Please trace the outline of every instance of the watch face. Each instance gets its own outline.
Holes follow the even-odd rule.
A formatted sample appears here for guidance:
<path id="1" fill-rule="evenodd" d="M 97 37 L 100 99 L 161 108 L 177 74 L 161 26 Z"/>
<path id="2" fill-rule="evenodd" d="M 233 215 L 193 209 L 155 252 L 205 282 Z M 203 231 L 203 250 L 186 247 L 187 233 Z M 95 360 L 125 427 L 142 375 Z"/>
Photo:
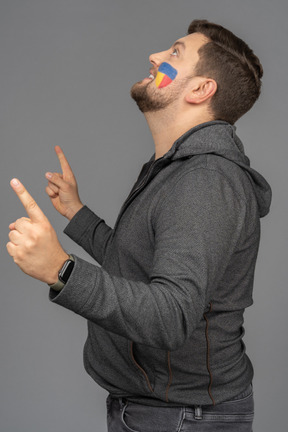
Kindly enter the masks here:
<path id="1" fill-rule="evenodd" d="M 68 280 L 71 273 L 74 267 L 75 262 L 71 260 L 67 260 L 64 264 L 62 268 L 59 273 L 59 280 L 60 280 L 65 284 Z"/>

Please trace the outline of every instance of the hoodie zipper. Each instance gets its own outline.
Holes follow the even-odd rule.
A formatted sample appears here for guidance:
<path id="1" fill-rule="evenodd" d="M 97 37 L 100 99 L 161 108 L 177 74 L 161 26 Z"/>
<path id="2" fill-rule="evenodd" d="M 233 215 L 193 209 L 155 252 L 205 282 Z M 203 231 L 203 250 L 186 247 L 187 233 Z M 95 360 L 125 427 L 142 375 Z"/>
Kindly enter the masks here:
<path id="1" fill-rule="evenodd" d="M 122 206 L 114 227 L 113 232 L 113 236 L 115 232 L 121 218 L 123 214 L 128 207 L 136 196 L 145 186 L 148 182 L 148 180 L 152 172 L 156 165 L 159 165 L 158 169 L 155 172 L 154 177 L 162 169 L 165 164 L 158 163 L 163 159 L 163 156 L 152 163 L 148 169 L 148 170 L 145 176 L 141 181 L 139 185 L 134 189 L 132 189 L 132 190 Z"/>
<path id="2" fill-rule="evenodd" d="M 148 178 L 150 173 L 152 170 L 153 166 L 155 166 L 155 162 L 153 162 L 150 166 L 145 176 L 142 180 L 140 184 L 136 189 L 132 190 L 127 198 L 124 203 L 122 208 L 128 203 L 129 199 L 140 190 L 145 183 Z"/>

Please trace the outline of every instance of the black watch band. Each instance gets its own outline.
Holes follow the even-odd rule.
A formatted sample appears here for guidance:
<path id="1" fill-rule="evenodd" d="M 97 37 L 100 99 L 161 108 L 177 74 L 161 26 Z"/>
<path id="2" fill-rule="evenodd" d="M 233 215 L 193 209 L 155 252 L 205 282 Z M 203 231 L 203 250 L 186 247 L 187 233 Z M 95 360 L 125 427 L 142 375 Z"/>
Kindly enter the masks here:
<path id="1" fill-rule="evenodd" d="M 52 289 L 56 291 L 60 291 L 64 286 L 67 282 L 71 274 L 74 267 L 75 261 L 74 257 L 71 255 L 69 255 L 69 259 L 65 261 L 65 262 L 60 270 L 58 274 L 58 280 L 56 283 L 49 285 Z"/>

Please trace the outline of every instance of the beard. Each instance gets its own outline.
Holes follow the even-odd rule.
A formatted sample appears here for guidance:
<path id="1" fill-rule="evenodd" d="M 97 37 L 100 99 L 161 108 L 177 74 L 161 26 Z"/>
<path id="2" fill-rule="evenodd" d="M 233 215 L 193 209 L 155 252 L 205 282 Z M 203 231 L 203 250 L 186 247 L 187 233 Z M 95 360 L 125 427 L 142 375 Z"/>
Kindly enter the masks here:
<path id="1" fill-rule="evenodd" d="M 145 85 L 139 81 L 132 86 L 130 93 L 131 96 L 135 101 L 140 111 L 144 113 L 149 112 L 154 112 L 165 109 L 167 107 L 174 101 L 176 96 L 175 92 L 163 93 L 156 88 L 152 88 L 153 80 Z"/>

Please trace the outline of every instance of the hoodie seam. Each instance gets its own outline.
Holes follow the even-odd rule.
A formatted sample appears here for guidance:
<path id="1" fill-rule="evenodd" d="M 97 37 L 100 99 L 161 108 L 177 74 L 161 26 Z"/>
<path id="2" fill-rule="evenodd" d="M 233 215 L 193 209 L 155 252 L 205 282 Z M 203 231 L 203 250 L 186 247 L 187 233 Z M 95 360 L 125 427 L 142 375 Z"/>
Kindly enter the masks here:
<path id="1" fill-rule="evenodd" d="M 245 203 L 245 205 L 247 205 L 247 201 L 236 191 L 233 185 L 227 177 L 226 175 L 219 171 L 211 168 L 206 167 L 208 168 L 206 169 L 212 172 L 215 172 L 219 174 L 223 177 L 224 177 L 227 182 L 233 191 L 237 196 L 241 202 Z"/>
<path id="2" fill-rule="evenodd" d="M 169 392 L 172 382 L 173 377 L 171 365 L 171 352 L 169 351 L 167 351 L 167 358 L 168 372 L 169 378 L 168 383 L 166 388 L 165 397 L 166 402 L 169 402 L 169 400 L 168 396 Z"/>
<path id="3" fill-rule="evenodd" d="M 215 405 L 215 401 L 213 397 L 212 392 L 213 377 L 211 367 L 211 342 L 209 336 L 209 320 L 207 314 L 211 313 L 212 311 L 212 302 L 210 302 L 209 305 L 209 311 L 204 313 L 203 315 L 206 322 L 205 334 L 206 344 L 206 364 L 207 370 L 209 377 L 208 393 L 213 405 Z"/>

